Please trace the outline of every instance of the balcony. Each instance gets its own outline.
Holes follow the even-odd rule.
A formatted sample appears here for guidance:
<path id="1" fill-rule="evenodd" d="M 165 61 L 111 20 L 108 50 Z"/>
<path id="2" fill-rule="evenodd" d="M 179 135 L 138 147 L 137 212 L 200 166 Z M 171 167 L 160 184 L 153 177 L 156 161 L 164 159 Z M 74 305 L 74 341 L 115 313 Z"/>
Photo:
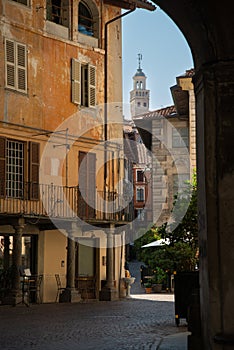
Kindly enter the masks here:
<path id="1" fill-rule="evenodd" d="M 0 216 L 7 216 L 40 217 L 40 219 L 61 219 L 74 220 L 78 218 L 86 222 L 100 225 L 104 222 L 123 223 L 130 222 L 133 218 L 133 208 L 132 203 L 125 204 L 122 196 L 115 192 L 107 192 L 99 191 L 93 192 L 86 190 L 82 191 L 78 186 L 71 187 L 59 186 L 51 184 L 49 185 L 45 184 L 25 183 L 22 187 L 11 191 L 5 191 L 4 196 L 0 197 Z"/>

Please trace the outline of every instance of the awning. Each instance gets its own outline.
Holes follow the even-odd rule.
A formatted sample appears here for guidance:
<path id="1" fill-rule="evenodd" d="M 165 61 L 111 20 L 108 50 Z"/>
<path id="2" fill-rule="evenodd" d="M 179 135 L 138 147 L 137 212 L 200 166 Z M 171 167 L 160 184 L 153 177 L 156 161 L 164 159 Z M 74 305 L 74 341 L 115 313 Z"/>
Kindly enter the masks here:
<path id="1" fill-rule="evenodd" d="M 121 8 L 126 9 L 134 9 L 135 7 L 145 9 L 151 11 L 152 11 L 156 10 L 156 6 L 147 0 L 104 0 L 104 3 L 107 4 Z"/>
<path id="2" fill-rule="evenodd" d="M 158 247 L 166 245 L 169 245 L 170 244 L 170 240 L 168 239 L 159 239 L 161 240 L 154 241 L 148 244 L 141 246 L 141 248 L 154 247 Z"/>

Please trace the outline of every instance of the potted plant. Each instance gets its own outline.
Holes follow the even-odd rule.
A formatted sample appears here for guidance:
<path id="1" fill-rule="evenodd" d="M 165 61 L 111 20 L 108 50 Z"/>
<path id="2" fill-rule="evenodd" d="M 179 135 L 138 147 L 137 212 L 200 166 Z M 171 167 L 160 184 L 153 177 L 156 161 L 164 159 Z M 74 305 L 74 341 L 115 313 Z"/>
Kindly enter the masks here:
<path id="1" fill-rule="evenodd" d="M 145 283 L 144 286 L 145 287 L 145 291 L 147 294 L 152 293 L 152 281 L 151 280 L 147 280 L 149 281 Z"/>
<path id="2" fill-rule="evenodd" d="M 157 267 L 155 273 L 156 271 L 155 276 L 152 283 L 153 285 L 153 291 L 157 293 L 161 292 L 162 290 L 163 281 L 164 283 L 165 281 L 166 275 L 164 271 L 164 270 L 160 269 L 162 268 Z"/>

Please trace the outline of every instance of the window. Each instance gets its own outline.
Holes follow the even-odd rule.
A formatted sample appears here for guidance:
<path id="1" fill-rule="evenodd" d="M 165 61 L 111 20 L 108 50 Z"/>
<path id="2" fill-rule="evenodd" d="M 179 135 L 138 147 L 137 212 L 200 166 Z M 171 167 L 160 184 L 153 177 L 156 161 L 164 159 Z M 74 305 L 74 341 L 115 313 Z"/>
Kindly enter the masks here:
<path id="1" fill-rule="evenodd" d="M 19 141 L 7 140 L 6 149 L 6 197 L 21 198 L 23 197 L 24 183 L 24 143 Z"/>
<path id="2" fill-rule="evenodd" d="M 96 67 L 89 64 L 81 64 L 77 59 L 72 59 L 72 102 L 79 105 L 86 107 L 95 107 L 96 103 Z"/>
<path id="3" fill-rule="evenodd" d="M 99 15 L 98 10 L 94 2 L 90 0 L 85 0 L 87 1 L 81 1 L 79 2 L 78 13 L 78 30 L 80 33 L 85 35 L 90 36 L 97 38 L 99 37 Z"/>
<path id="4" fill-rule="evenodd" d="M 172 147 L 185 147 L 189 145 L 188 136 L 188 128 L 184 127 L 185 128 L 173 128 L 172 131 Z"/>
<path id="5" fill-rule="evenodd" d="M 26 46 L 17 42 L 7 39 L 5 41 L 5 75 L 6 79 L 5 84 L 7 88 L 15 90 L 20 92 L 27 93 L 27 53 Z"/>
<path id="6" fill-rule="evenodd" d="M 0 138 L 0 197 L 23 198 L 26 196 L 30 199 L 39 199 L 39 144 L 34 142 L 29 142 L 28 147 L 29 151 L 27 156 L 26 152 L 27 146 L 26 142 L 2 138 Z M 28 159 L 28 171 L 26 171 L 26 159 Z"/>
<path id="7" fill-rule="evenodd" d="M 139 182 L 144 182 L 144 174 L 142 170 L 137 170 L 136 177 L 136 181 Z"/>
<path id="8" fill-rule="evenodd" d="M 145 199 L 145 195 L 144 188 L 137 188 L 136 193 L 136 201 L 139 202 L 143 202 Z"/>
<path id="9" fill-rule="evenodd" d="M 57 24 L 59 24 L 66 27 L 69 27 L 69 0 L 47 0 L 46 11 L 47 9 L 47 20 L 48 20 Z"/>
<path id="10" fill-rule="evenodd" d="M 144 107 L 147 107 L 147 103 L 145 101 L 144 103 Z"/>
<path id="11" fill-rule="evenodd" d="M 29 6 L 29 0 L 11 0 L 19 3 L 20 3 L 24 5 Z"/>
<path id="12" fill-rule="evenodd" d="M 138 107 L 141 107 L 139 106 L 141 105 L 139 101 L 137 104 Z"/>
<path id="13" fill-rule="evenodd" d="M 94 35 L 93 22 L 92 14 L 90 10 L 87 5 L 82 2 L 79 3 L 78 27 L 79 32 L 80 32 L 87 35 L 92 36 Z"/>

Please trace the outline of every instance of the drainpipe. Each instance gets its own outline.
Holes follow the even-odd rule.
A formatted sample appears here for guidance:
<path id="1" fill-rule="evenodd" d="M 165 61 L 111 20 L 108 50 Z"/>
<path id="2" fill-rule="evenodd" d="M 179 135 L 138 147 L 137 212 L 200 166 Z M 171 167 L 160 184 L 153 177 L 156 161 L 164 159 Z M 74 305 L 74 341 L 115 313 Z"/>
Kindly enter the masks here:
<path id="1" fill-rule="evenodd" d="M 105 55 L 104 60 L 105 58 L 104 65 L 104 139 L 105 143 L 104 148 L 104 201 L 106 201 L 107 179 L 107 151 L 108 131 L 107 125 L 108 119 L 107 112 L 108 92 L 108 57 L 107 53 L 108 45 L 108 25 L 121 18 L 131 13 L 136 10 L 136 6 L 134 3 L 134 7 L 130 10 L 112 19 L 105 23 L 105 30 L 104 34 L 105 38 L 105 45 L 104 47 L 105 51 Z"/>

